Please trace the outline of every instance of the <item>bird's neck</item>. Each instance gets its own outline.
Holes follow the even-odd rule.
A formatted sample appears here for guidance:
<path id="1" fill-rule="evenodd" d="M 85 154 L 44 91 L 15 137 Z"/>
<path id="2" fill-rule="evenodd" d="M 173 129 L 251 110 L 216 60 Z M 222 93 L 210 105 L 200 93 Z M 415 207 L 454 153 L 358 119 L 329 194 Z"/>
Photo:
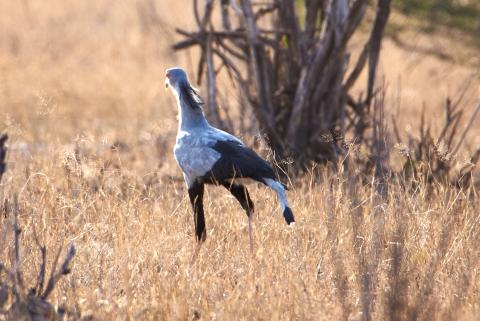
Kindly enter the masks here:
<path id="1" fill-rule="evenodd" d="M 183 130 L 187 131 L 193 129 L 199 129 L 206 128 L 209 126 L 208 122 L 205 117 L 203 112 L 200 108 L 194 109 L 185 102 L 177 98 L 177 102 L 179 107 L 179 130 Z"/>

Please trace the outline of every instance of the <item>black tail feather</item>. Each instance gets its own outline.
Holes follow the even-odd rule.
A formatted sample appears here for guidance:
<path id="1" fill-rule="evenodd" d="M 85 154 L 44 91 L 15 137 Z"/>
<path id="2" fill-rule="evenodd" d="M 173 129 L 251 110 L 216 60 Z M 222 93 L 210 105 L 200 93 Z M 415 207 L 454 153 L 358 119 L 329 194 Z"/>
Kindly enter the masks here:
<path id="1" fill-rule="evenodd" d="M 290 207 L 285 207 L 284 212 L 283 210 L 283 215 L 287 224 L 289 225 L 293 223 L 295 223 L 295 221 L 292 210 L 291 211 Z"/>

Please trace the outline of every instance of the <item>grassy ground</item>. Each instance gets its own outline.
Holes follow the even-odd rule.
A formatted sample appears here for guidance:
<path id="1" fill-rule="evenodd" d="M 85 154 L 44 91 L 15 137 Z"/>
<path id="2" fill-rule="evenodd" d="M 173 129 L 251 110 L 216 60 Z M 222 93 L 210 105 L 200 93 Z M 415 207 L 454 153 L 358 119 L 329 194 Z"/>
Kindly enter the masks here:
<path id="1" fill-rule="evenodd" d="M 147 2 L 85 1 L 53 1 L 46 2 L 0 2 L 0 131 L 9 133 L 8 171 L 0 186 L 0 197 L 17 193 L 19 197 L 23 267 L 27 283 L 34 284 L 40 260 L 34 240 L 34 228 L 48 249 L 49 267 L 59 246 L 73 241 L 77 248 L 72 274 L 61 280 L 51 300 L 99 319 L 128 320 L 360 320 L 369 310 L 375 319 L 476 320 L 479 312 L 480 211 L 475 189 L 464 191 L 437 186 L 431 189 L 421 181 L 405 189 L 398 180 L 390 181 L 390 198 L 385 202 L 376 198 L 373 188 L 354 179 L 362 173 L 333 175 L 321 168 L 321 179 L 313 180 L 310 175 L 298 180 L 288 193 L 298 222 L 293 230 L 285 227 L 273 194 L 260 186 L 250 186 L 256 206 L 254 259 L 249 256 L 246 217 L 238 204 L 219 187 L 206 189 L 207 240 L 194 267 L 189 265 L 194 246 L 192 216 L 181 175 L 171 155 L 176 129 L 176 108 L 170 94 L 162 89 L 165 67 L 180 65 L 193 72 L 191 56 L 177 56 L 169 50 L 174 25 L 189 26 L 192 12 L 177 1 L 156 1 L 156 11 Z M 456 94 L 468 78 L 472 81 L 463 102 L 468 109 L 478 99 L 478 60 L 462 42 L 409 30 L 410 44 L 438 48 L 455 57 L 467 58 L 448 60 L 399 46 L 392 40 L 385 41 L 381 69 L 390 90 L 386 105 L 402 109 L 398 117 L 403 135 L 413 132 L 422 103 L 426 103 L 433 128 L 440 123 L 440 107 L 446 96 Z M 10 217 L 0 216 L 0 260 L 9 262 L 12 255 Z M 479 126 L 469 135 L 463 156 L 480 143 Z"/>

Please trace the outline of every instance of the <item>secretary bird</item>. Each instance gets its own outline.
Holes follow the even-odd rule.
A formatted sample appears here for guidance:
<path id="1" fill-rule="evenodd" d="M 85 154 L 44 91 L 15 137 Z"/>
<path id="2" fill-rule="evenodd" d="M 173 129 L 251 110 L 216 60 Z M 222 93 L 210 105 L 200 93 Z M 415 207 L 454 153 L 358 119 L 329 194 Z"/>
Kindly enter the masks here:
<path id="1" fill-rule="evenodd" d="M 197 252 L 202 242 L 206 240 L 205 219 L 203 205 L 204 184 L 221 185 L 228 189 L 238 201 L 247 214 L 250 245 L 250 250 L 253 255 L 252 215 L 254 210 L 254 204 L 250 197 L 246 187 L 240 183 L 238 179 L 249 178 L 264 184 L 275 191 L 279 199 L 285 221 L 289 225 L 295 222 L 292 211 L 289 206 L 284 185 L 277 180 L 271 166 L 238 138 L 228 133 L 211 126 L 206 119 L 201 107 L 203 103 L 196 89 L 191 86 L 186 73 L 180 68 L 171 68 L 166 71 L 165 87 L 170 87 L 176 99 L 179 110 L 179 124 L 174 151 L 175 158 L 183 173 L 194 214 L 195 231 L 197 243 Z"/>

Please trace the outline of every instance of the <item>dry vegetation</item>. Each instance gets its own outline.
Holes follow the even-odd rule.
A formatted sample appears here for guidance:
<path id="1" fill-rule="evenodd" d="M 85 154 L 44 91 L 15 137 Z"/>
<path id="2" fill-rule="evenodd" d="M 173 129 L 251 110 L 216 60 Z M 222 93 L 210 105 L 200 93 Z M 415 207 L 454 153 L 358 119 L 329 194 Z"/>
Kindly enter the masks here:
<path id="1" fill-rule="evenodd" d="M 334 174 L 328 168 L 316 168 L 293 184 L 289 195 L 298 221 L 294 229 L 286 229 L 272 193 L 256 185 L 249 187 L 256 206 L 254 259 L 249 256 L 246 218 L 240 206 L 220 188 L 207 188 L 206 197 L 207 240 L 194 267 L 189 265 L 194 246 L 192 215 L 180 174 L 170 153 L 176 130 L 174 101 L 161 89 L 165 67 L 180 64 L 194 71 L 189 55 L 175 57 L 169 48 L 172 26 L 190 27 L 190 15 L 180 1 L 155 1 L 156 11 L 148 0 L 135 3 L 110 1 L 52 1 L 47 2 L 19 1 L 0 1 L 0 132 L 9 132 L 7 170 L 0 183 L 0 199 L 13 201 L 15 192 L 18 198 L 20 265 L 25 285 L 35 285 L 43 262 L 39 245 L 45 245 L 47 276 L 51 271 L 58 249 L 74 243 L 76 252 L 70 274 L 61 278 L 47 300 L 55 307 L 61 307 L 67 319 L 142 320 L 477 320 L 480 312 L 480 207 L 475 186 L 463 189 L 425 181 L 420 177 L 390 179 L 388 199 L 378 198 L 376 184 L 356 170 Z M 396 118 L 401 137 L 418 136 L 414 129 L 420 120 L 421 103 L 425 100 L 432 132 L 438 135 L 443 122 L 441 104 L 447 94 L 455 94 L 478 64 L 463 65 L 399 49 L 387 40 L 380 67 L 394 93 L 386 95 L 387 114 L 398 107 L 402 112 Z M 2 206 L 0 218 L 0 260 L 8 270 L 15 269 L 14 216 Z M 457 157 L 458 164 L 480 144 L 480 127 L 474 125 Z M 462 100 L 468 108 L 478 96 L 478 74 Z M 10 295 L 4 303 L 0 292 L 0 320 L 13 320 L 18 317 L 3 313 L 15 300 Z M 8 278 L 4 269 L 0 273 L 0 291 Z M 451 39 L 452 55 L 462 46 Z M 417 34 L 418 39 L 429 39 L 424 34 Z"/>

